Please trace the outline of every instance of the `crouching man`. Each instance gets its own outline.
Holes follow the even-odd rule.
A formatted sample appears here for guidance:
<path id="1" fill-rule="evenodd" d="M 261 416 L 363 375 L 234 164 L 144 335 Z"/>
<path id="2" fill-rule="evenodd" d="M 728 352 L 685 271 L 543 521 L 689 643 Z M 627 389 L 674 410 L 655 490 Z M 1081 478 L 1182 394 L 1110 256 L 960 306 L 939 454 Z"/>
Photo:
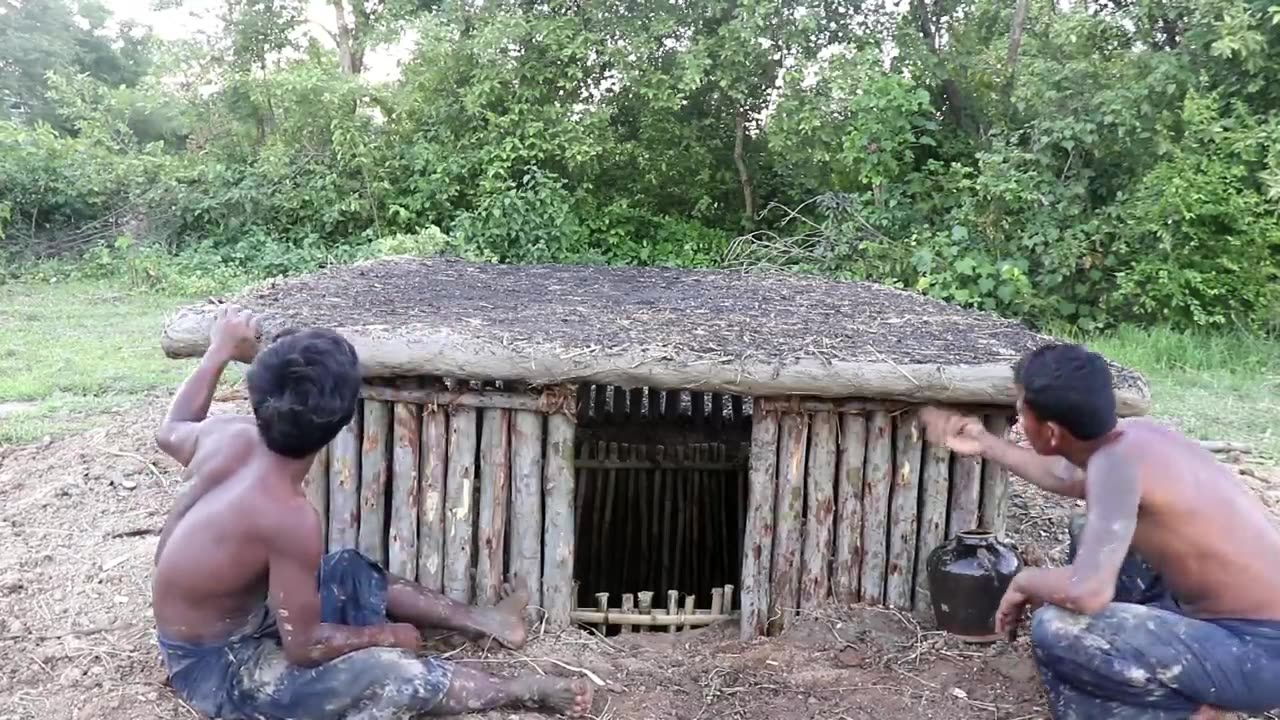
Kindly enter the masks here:
<path id="1" fill-rule="evenodd" d="M 170 685 L 189 706 L 215 719 L 313 720 L 453 715 L 508 706 L 536 707 L 577 717 L 589 711 L 592 692 L 583 681 L 542 677 L 502 678 L 418 654 L 422 628 L 455 630 L 517 648 L 525 642 L 525 592 L 508 592 L 496 607 L 469 607 L 390 574 L 352 549 L 324 555 L 320 518 L 302 492 L 302 483 L 315 455 L 353 418 L 361 379 L 353 346 L 332 331 L 312 329 L 286 334 L 260 349 L 254 317 L 228 305 L 219 311 L 207 354 L 178 392 L 157 435 L 158 446 L 186 468 L 192 486 L 177 502 L 161 534 L 155 557 L 153 605 L 160 646 Z M 253 362 L 246 375 L 253 416 L 206 417 L 218 379 L 230 361 Z"/>
<path id="2" fill-rule="evenodd" d="M 1052 345 L 1030 352 L 1015 368 L 1019 420 L 1033 451 L 989 435 L 979 420 L 930 407 L 922 418 L 931 437 L 961 454 L 983 456 L 1047 491 L 1087 501 L 1084 522 L 1073 522 L 1070 564 L 1059 568 L 1026 568 L 1012 581 L 998 611 L 997 630 L 1012 635 L 1028 607 L 1040 606 L 1031 619 L 1031 642 L 1054 718 L 1166 719 L 1216 716 L 1217 710 L 1263 712 L 1280 706 L 1280 534 L 1259 502 L 1207 451 L 1176 432 L 1145 419 L 1117 421 L 1111 373 L 1101 357 L 1075 345 Z"/>

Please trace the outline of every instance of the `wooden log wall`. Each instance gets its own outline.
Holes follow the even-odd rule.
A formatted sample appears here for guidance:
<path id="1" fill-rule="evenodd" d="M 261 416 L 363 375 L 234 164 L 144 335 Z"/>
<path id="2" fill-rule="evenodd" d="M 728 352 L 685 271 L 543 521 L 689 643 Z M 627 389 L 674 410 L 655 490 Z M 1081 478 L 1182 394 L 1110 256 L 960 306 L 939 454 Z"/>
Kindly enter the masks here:
<path id="1" fill-rule="evenodd" d="M 520 580 L 530 592 L 531 616 L 545 612 L 548 628 L 561 629 L 570 625 L 574 525 L 575 399 L 571 388 L 550 388 L 539 392 L 508 388 L 484 388 L 432 379 L 414 379 L 390 384 L 366 385 L 354 418 L 317 457 L 304 483 L 304 491 L 323 518 L 327 549 L 356 548 L 392 572 L 461 601 L 488 604 L 497 600 L 503 581 Z"/>
<path id="2" fill-rule="evenodd" d="M 745 545 L 742 553 L 740 634 L 743 640 L 784 630 L 801 611 L 813 611 L 831 602 L 882 605 L 923 614 L 931 613 L 925 568 L 929 554 L 955 532 L 981 527 L 1004 534 L 1008 499 L 1008 473 L 980 458 L 955 456 L 944 447 L 934 447 L 925 437 L 916 406 L 856 400 L 837 401 L 784 399 L 757 399 L 752 432 Z M 1007 435 L 1011 408 L 963 408 L 981 414 L 992 433 Z"/>

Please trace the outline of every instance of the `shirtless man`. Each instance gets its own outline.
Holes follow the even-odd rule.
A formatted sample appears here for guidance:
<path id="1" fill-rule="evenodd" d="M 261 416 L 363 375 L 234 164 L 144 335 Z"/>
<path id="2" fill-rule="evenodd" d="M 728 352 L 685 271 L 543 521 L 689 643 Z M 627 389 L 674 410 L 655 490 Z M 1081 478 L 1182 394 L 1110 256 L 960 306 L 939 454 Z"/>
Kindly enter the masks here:
<path id="1" fill-rule="evenodd" d="M 1040 606 L 1031 617 L 1031 644 L 1054 719 L 1165 719 L 1216 716 L 1217 709 L 1258 713 L 1280 707 L 1280 534 L 1261 505 L 1211 454 L 1179 434 L 1144 418 L 1117 421 L 1111 374 L 1103 358 L 1076 345 L 1051 345 L 1031 352 L 1016 365 L 1017 412 L 1032 451 L 987 434 L 981 421 L 931 407 L 922 417 L 931 438 L 964 455 L 980 455 L 1047 491 L 1087 501 L 1086 518 L 1073 524 L 1070 564 L 1059 568 L 1027 568 L 1014 578 L 997 612 L 997 630 L 1012 635 L 1028 606 Z"/>
<path id="2" fill-rule="evenodd" d="M 508 706 L 533 706 L 578 717 L 590 710 L 591 690 L 583 681 L 546 677 L 501 678 L 418 654 L 422 628 L 441 628 L 493 639 L 510 648 L 519 648 L 527 638 L 523 615 L 528 598 L 521 592 L 509 593 L 495 608 L 468 607 L 388 573 L 352 549 L 324 555 L 319 516 L 302 492 L 302 482 L 316 455 L 354 415 L 361 379 L 353 346 L 332 331 L 311 329 L 284 334 L 260 350 L 253 316 L 229 305 L 218 312 L 209 350 L 175 397 L 156 438 L 159 447 L 185 467 L 193 483 L 177 503 L 162 532 L 156 552 L 153 600 L 159 643 L 171 686 L 193 708 L 215 719 L 312 720 L 453 715 Z M 252 362 L 246 377 L 254 416 L 207 417 L 215 387 L 226 365 L 231 361 Z"/>

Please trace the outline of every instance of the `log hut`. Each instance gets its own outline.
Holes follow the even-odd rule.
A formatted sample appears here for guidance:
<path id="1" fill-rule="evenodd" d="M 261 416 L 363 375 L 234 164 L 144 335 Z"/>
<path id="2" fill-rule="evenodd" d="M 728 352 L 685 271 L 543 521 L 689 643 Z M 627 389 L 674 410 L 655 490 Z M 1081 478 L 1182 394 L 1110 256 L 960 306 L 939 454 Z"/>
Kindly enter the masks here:
<path id="1" fill-rule="evenodd" d="M 931 445 L 922 435 L 918 412 L 923 404 L 948 405 L 981 415 L 993 433 L 1005 434 L 1015 418 L 1012 365 L 1027 350 L 1053 340 L 1012 321 L 878 285 L 778 274 L 662 269 L 474 264 L 458 260 L 397 257 L 345 266 L 254 287 L 234 301 L 262 314 L 264 341 L 288 327 L 321 326 L 336 329 L 357 347 L 365 382 L 356 417 L 316 460 L 305 489 L 325 520 L 328 548 L 356 547 L 394 572 L 464 602 L 493 602 L 505 577 L 520 578 L 530 590 L 534 610 L 553 631 L 575 623 L 603 631 L 673 631 L 737 618 L 743 640 L 778 633 L 803 612 L 834 603 L 864 603 L 929 613 L 923 561 L 931 549 L 955 532 L 979 527 L 1004 532 L 1008 479 L 1002 468 Z M 206 351 L 216 303 L 181 308 L 166 322 L 161 347 L 170 358 L 191 358 Z M 1137 373 L 1112 365 L 1121 415 L 1145 414 L 1151 405 L 1148 386 Z"/>

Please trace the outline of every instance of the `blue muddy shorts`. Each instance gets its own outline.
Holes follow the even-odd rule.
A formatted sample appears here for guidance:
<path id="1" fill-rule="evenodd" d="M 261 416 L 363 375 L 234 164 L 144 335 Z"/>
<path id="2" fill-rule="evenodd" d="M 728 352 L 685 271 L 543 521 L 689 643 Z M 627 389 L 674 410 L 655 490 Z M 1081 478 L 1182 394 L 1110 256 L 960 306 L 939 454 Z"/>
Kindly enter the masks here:
<path id="1" fill-rule="evenodd" d="M 1226 710 L 1259 713 L 1280 707 L 1280 622 L 1224 619 L 1202 620 L 1185 615 L 1153 569 L 1131 550 L 1120 572 L 1114 602 L 1097 615 L 1085 616 L 1046 604 L 1033 615 L 1031 635 L 1035 659 L 1049 697 L 1050 711 L 1055 720 L 1106 718 L 1113 720 L 1184 720 L 1201 706 L 1208 705 Z M 1083 517 L 1072 522 L 1072 558 Z"/>
<path id="2" fill-rule="evenodd" d="M 425 713 L 437 705 L 449 687 L 453 667 L 446 662 L 392 648 L 370 648 L 354 651 L 312 669 L 289 664 L 284 656 L 274 614 L 264 603 L 242 630 L 222 644 L 192 645 L 160 637 L 159 644 L 172 689 L 194 709 L 212 718 L 232 720 L 336 720 L 340 718 L 389 718 Z M 350 548 L 324 556 L 318 578 L 323 623 L 365 626 L 386 623 L 387 578 L 382 568 Z"/>

